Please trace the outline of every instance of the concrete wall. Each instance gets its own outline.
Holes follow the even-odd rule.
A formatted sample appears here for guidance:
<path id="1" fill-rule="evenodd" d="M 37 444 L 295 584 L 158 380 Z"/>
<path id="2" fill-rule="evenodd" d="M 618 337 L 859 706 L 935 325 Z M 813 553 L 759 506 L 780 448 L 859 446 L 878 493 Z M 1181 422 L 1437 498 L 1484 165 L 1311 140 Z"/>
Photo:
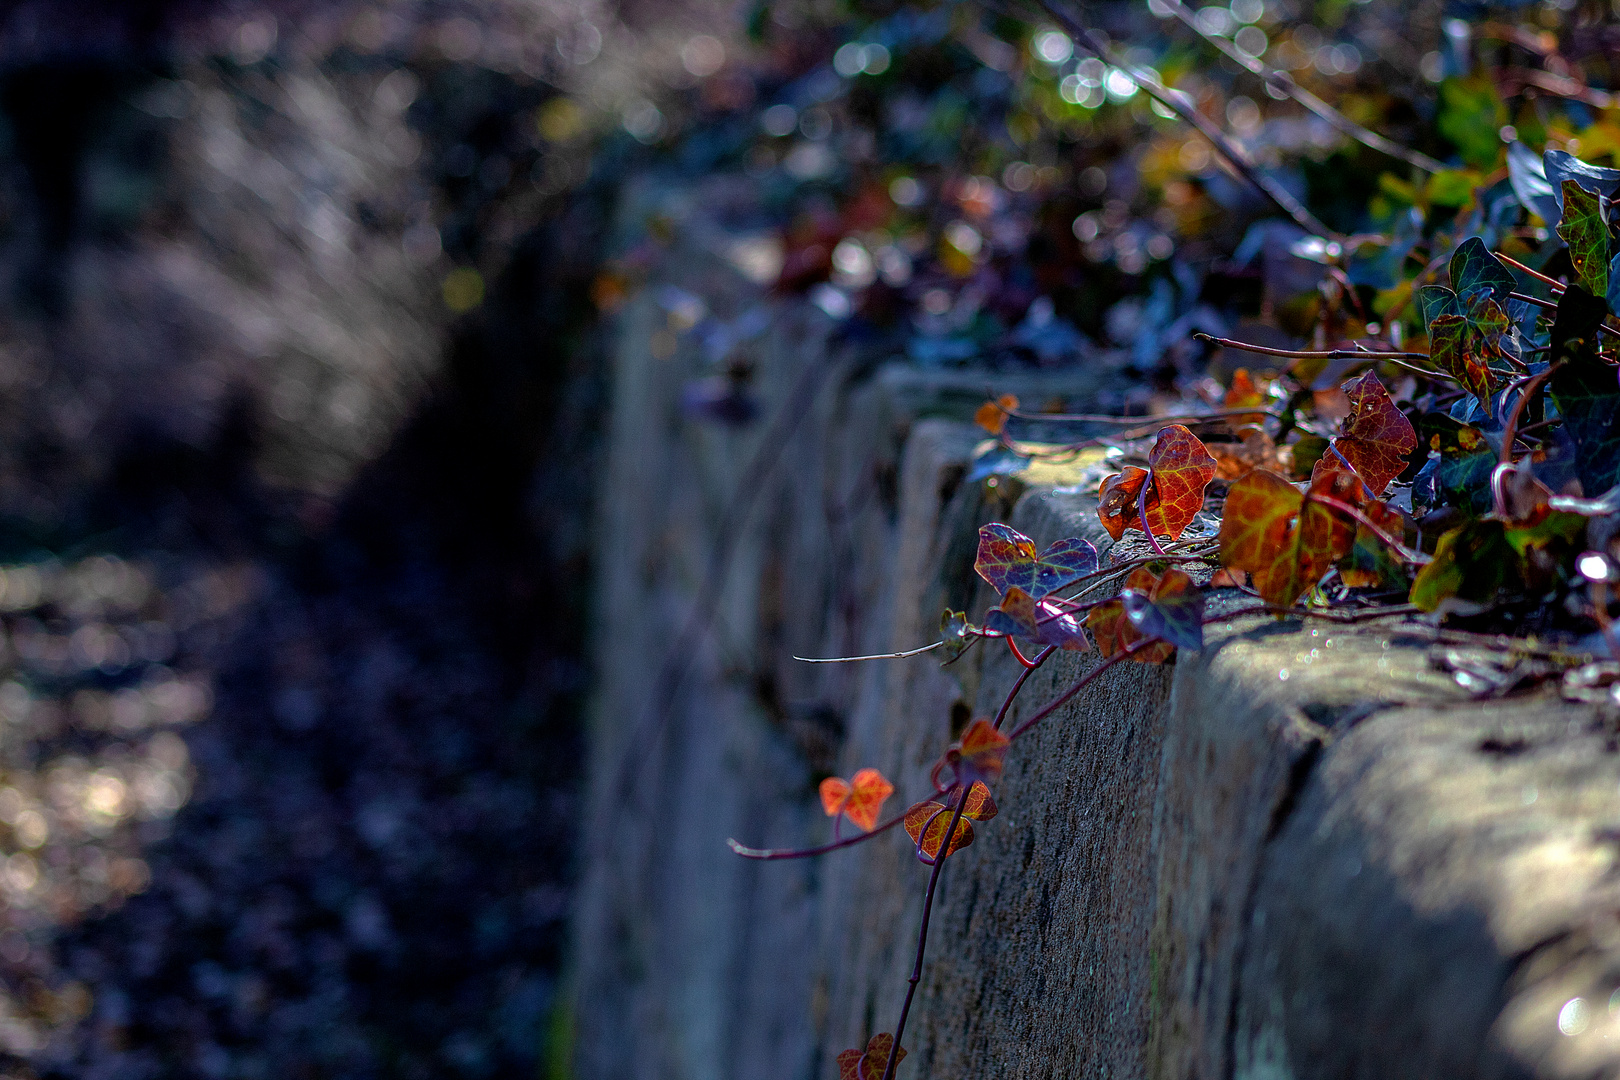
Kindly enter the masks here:
<path id="1" fill-rule="evenodd" d="M 1208 646 L 1168 667 L 1125 665 L 1109 673 L 1015 748 L 997 797 L 1003 811 L 946 870 L 901 1078 L 1593 1076 L 1620 1069 L 1620 1027 L 1608 1005 L 1620 981 L 1619 782 L 1613 712 L 1564 702 L 1554 688 L 1478 702 L 1446 668 L 1515 664 L 1506 653 L 1439 643 L 1433 628 L 1393 618 L 1350 626 L 1246 617 L 1210 627 Z M 947 670 L 932 656 L 859 665 L 804 665 L 791 658 L 900 650 L 931 641 L 947 604 L 979 616 L 991 598 L 970 571 L 977 525 L 1007 519 L 1043 543 L 1068 535 L 1100 536 L 1084 470 L 991 487 L 962 481 L 978 433 L 964 420 L 986 390 L 1087 395 L 1086 376 L 924 372 L 845 341 L 815 308 L 762 295 L 724 265 L 725 237 L 694 219 L 702 199 L 670 203 L 644 191 L 628 213 L 667 213 L 677 234 L 658 271 L 621 312 L 615 353 L 615 415 L 601 526 L 591 798 L 575 950 L 577 1071 L 582 1080 L 739 1080 L 834 1077 L 836 1053 L 896 1024 L 928 874 L 900 833 L 814 861 L 762 864 L 737 859 L 723 842 L 807 846 L 829 835 L 813 793 L 820 776 L 873 764 L 898 784 L 893 809 L 927 793 L 927 770 L 967 717 L 992 711 L 1019 670 L 1004 649 L 979 648 Z M 763 419 L 736 429 L 681 415 L 681 386 L 720 363 L 707 330 L 672 338 L 671 283 L 703 299 L 717 326 L 766 328 L 736 348 L 752 359 Z M 1030 681 L 1017 709 L 1027 716 L 1097 661 L 1066 654 Z"/>

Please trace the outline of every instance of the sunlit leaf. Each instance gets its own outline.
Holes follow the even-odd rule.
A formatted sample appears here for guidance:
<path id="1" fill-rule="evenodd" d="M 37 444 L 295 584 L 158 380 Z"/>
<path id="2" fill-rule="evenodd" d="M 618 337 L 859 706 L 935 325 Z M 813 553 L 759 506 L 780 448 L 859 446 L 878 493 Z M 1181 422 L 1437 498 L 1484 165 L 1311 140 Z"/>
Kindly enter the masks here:
<path id="1" fill-rule="evenodd" d="M 1055 590 L 1096 571 L 1098 564 L 1095 548 L 1087 541 L 1075 538 L 1059 540 L 1037 556 L 1035 544 L 1028 538 L 1005 524 L 995 523 L 981 527 L 975 570 L 1003 596 L 1015 586 L 1037 601 Z"/>
<path id="2" fill-rule="evenodd" d="M 1550 394 L 1563 419 L 1564 429 L 1575 446 L 1574 466 L 1585 493 L 1603 492 L 1620 481 L 1620 383 L 1615 370 L 1598 356 L 1598 328 L 1607 310 L 1606 304 L 1577 285 L 1571 285 L 1560 299 L 1552 328 L 1551 357 L 1564 363 L 1550 379 Z"/>
<path id="3" fill-rule="evenodd" d="M 1139 643 L 1151 637 L 1138 629 L 1127 615 L 1124 600 L 1119 598 L 1098 606 L 1089 613 L 1085 623 L 1104 658 L 1112 657 L 1118 652 L 1129 651 L 1131 661 L 1154 664 L 1162 663 L 1175 653 L 1175 645 L 1163 641 L 1146 647 L 1138 647 Z M 1126 580 L 1125 590 L 1151 595 L 1158 585 L 1158 575 L 1146 566 L 1135 568 Z"/>
<path id="4" fill-rule="evenodd" d="M 1037 601 L 1016 585 L 1008 588 L 999 607 L 990 609 L 985 615 L 985 629 L 993 633 L 1021 637 L 1042 645 L 1054 645 L 1073 651 L 1082 651 L 1088 647 L 1078 619 L 1049 601 Z"/>
<path id="5" fill-rule="evenodd" d="M 1237 482 L 1229 489 L 1220 532 L 1220 555 L 1223 566 L 1249 571 L 1253 584 L 1266 601 L 1286 607 L 1319 581 L 1329 568 L 1349 550 L 1354 538 L 1354 526 L 1338 512 L 1308 496 L 1282 477 L 1258 469 Z M 1324 494 L 1349 502 L 1358 501 L 1359 484 L 1347 470 L 1325 470 L 1312 481 L 1310 494 Z"/>
<path id="6" fill-rule="evenodd" d="M 865 1050 L 849 1049 L 841 1052 L 836 1059 L 839 1066 L 839 1080 L 880 1080 L 887 1069 L 892 1052 L 896 1066 L 908 1055 L 906 1050 L 895 1046 L 894 1035 L 887 1033 L 880 1033 L 871 1038 Z"/>
<path id="7" fill-rule="evenodd" d="M 903 824 L 917 850 L 919 860 L 931 864 L 937 859 L 954 811 L 939 801 L 929 800 L 915 805 L 906 813 Z M 947 856 L 971 844 L 974 839 L 974 831 L 965 811 L 952 837 Z"/>
<path id="8" fill-rule="evenodd" d="M 1370 372 L 1343 384 L 1351 411 L 1345 422 L 1342 435 L 1332 441 L 1332 447 L 1343 459 L 1327 454 L 1317 463 L 1316 472 L 1337 467 L 1347 462 L 1375 496 L 1382 494 L 1390 482 L 1406 468 L 1408 456 L 1417 445 L 1415 429 L 1405 415 L 1397 408 L 1380 381 Z"/>
<path id="9" fill-rule="evenodd" d="M 1480 237 L 1474 236 L 1463 242 L 1454 254 L 1449 265 L 1449 271 L 1452 287 L 1465 305 L 1470 305 L 1487 294 L 1498 303 L 1505 303 L 1508 296 L 1515 289 L 1516 281 L 1512 273 L 1486 246 Z"/>
<path id="10" fill-rule="evenodd" d="M 1117 541 L 1127 529 L 1143 529 L 1143 513 L 1138 512 L 1139 497 L 1144 485 L 1148 488 L 1143 507 L 1147 524 L 1155 535 L 1178 539 L 1202 507 L 1204 491 L 1217 472 L 1217 462 L 1200 440 L 1183 425 L 1169 425 L 1161 431 L 1149 456 L 1149 470 L 1132 467 L 1104 480 L 1099 492 L 1099 517 L 1104 526 Z"/>
<path id="11" fill-rule="evenodd" d="M 824 811 L 830 817 L 837 817 L 841 812 L 864 831 L 871 831 L 877 824 L 882 804 L 893 792 L 894 788 L 878 769 L 864 768 L 856 772 L 849 782 L 836 777 L 829 777 L 822 781 L 819 792 Z"/>
<path id="12" fill-rule="evenodd" d="M 1576 273 L 1576 281 L 1593 296 L 1606 298 L 1608 286 L 1609 238 L 1607 223 L 1607 198 L 1595 192 L 1589 191 L 1573 180 L 1565 180 L 1562 185 L 1563 203 L 1563 217 L 1556 232 L 1568 245 L 1570 259 Z"/>
<path id="13" fill-rule="evenodd" d="M 1127 585 L 1120 598 L 1128 620 L 1143 637 L 1156 638 L 1181 648 L 1201 650 L 1203 642 L 1202 621 L 1204 606 L 1204 595 L 1185 572 L 1171 567 L 1147 591 Z"/>
<path id="14" fill-rule="evenodd" d="M 1586 190 L 1611 199 L 1620 189 L 1620 170 L 1594 166 L 1563 150 L 1549 149 L 1543 155 L 1544 176 L 1555 199 L 1556 211 L 1552 216 L 1542 215 L 1549 225 L 1561 217 L 1563 209 L 1563 182 L 1573 180 Z"/>

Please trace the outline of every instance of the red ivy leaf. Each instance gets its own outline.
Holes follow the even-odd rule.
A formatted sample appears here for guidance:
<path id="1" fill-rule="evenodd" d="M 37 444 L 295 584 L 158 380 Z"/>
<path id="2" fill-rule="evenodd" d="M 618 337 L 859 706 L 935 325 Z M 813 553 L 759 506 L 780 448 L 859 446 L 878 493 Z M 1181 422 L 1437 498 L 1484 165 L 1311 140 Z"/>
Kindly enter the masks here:
<path id="1" fill-rule="evenodd" d="M 1147 590 L 1127 585 L 1120 598 L 1129 623 L 1144 637 L 1156 638 L 1180 648 L 1201 649 L 1203 644 L 1202 622 L 1205 597 L 1185 572 L 1171 567 Z"/>
<path id="2" fill-rule="evenodd" d="M 1053 591 L 1095 572 L 1098 564 L 1095 548 L 1085 540 L 1073 538 L 1059 540 L 1038 556 L 1032 540 L 1005 524 L 993 523 L 979 529 L 980 540 L 975 565 L 975 570 L 1003 596 L 1013 587 L 1021 589 L 1037 601 Z"/>
<path id="3" fill-rule="evenodd" d="M 1416 433 L 1408 418 L 1398 409 L 1377 377 L 1370 372 L 1343 384 L 1351 409 L 1341 436 L 1333 440 L 1332 447 L 1351 465 L 1374 496 L 1381 494 L 1392 480 L 1406 468 L 1406 458 L 1417 445 Z M 1321 458 L 1313 471 L 1313 481 L 1324 471 L 1343 468 L 1343 463 L 1331 452 Z"/>
<path id="4" fill-rule="evenodd" d="M 1078 619 L 1049 601 L 1037 601 L 1016 585 L 1008 588 L 1000 606 L 986 612 L 984 628 L 994 633 L 1023 637 L 1040 645 L 1056 645 L 1067 650 L 1083 651 L 1088 647 Z"/>
<path id="5" fill-rule="evenodd" d="M 1238 368 L 1233 374 L 1230 388 L 1226 391 L 1223 402 L 1224 408 L 1231 409 L 1249 406 L 1264 406 L 1266 397 L 1255 384 L 1247 368 Z M 1263 413 L 1250 414 L 1230 417 L 1229 422 L 1234 426 L 1261 424 L 1265 418 Z"/>
<path id="6" fill-rule="evenodd" d="M 1322 470 L 1313 480 L 1309 493 L 1302 493 L 1290 481 L 1264 470 L 1256 470 L 1233 484 L 1227 496 L 1219 538 L 1221 563 L 1229 569 L 1247 570 L 1262 598 L 1273 604 L 1286 607 L 1317 582 L 1333 563 L 1349 550 L 1354 538 L 1354 525 L 1341 514 L 1309 496 L 1326 495 L 1356 503 L 1360 484 L 1346 469 Z"/>
<path id="7" fill-rule="evenodd" d="M 1010 744 L 1009 738 L 994 727 L 989 719 L 981 717 L 974 720 L 964 732 L 957 746 L 947 752 L 959 780 L 970 782 L 981 780 L 991 785 L 1000 779 L 1005 755 Z"/>
<path id="8" fill-rule="evenodd" d="M 1142 514 L 1137 511 L 1137 499 L 1144 483 L 1148 485 L 1145 506 L 1146 523 L 1155 535 L 1178 539 L 1203 505 L 1204 490 L 1217 473 L 1217 462 L 1200 440 L 1183 425 L 1171 425 L 1162 429 L 1149 456 L 1149 470 L 1130 467 L 1104 481 L 1099 491 L 1099 520 L 1116 541 L 1129 529 L 1143 529 Z"/>
<path id="9" fill-rule="evenodd" d="M 841 812 L 864 831 L 869 832 L 876 826 L 882 804 L 893 793 L 894 788 L 878 769 L 862 768 L 847 782 L 835 776 L 823 780 L 820 786 L 820 795 L 825 813 L 830 817 L 837 817 Z"/>
<path id="10" fill-rule="evenodd" d="M 886 1070 L 892 1052 L 897 1066 L 908 1055 L 906 1050 L 895 1046 L 894 1035 L 887 1033 L 880 1033 L 872 1037 L 865 1050 L 847 1049 L 837 1056 L 840 1080 L 880 1080 Z"/>
<path id="11" fill-rule="evenodd" d="M 1127 616 L 1123 597 L 1098 606 L 1089 613 L 1085 625 L 1092 635 L 1103 657 L 1108 658 L 1119 652 L 1131 650 L 1130 659 L 1135 662 L 1148 663 L 1162 663 L 1174 654 L 1175 646 L 1164 641 L 1144 648 L 1136 648 L 1139 642 L 1154 635 L 1142 633 Z M 1125 589 L 1150 596 L 1159 584 L 1159 577 L 1147 567 L 1138 567 L 1127 577 Z"/>

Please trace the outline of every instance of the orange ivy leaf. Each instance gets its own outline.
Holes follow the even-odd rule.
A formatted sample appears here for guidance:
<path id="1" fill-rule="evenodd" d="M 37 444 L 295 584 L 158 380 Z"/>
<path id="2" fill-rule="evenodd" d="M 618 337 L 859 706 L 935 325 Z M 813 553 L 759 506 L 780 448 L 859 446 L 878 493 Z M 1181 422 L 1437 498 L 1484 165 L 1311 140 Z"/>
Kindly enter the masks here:
<path id="1" fill-rule="evenodd" d="M 1406 458 L 1417 445 L 1416 433 L 1408 418 L 1398 409 L 1377 377 L 1370 372 L 1343 384 L 1343 388 L 1350 403 L 1350 412 L 1341 435 L 1330 444 L 1344 460 L 1331 452 L 1320 458 L 1313 472 L 1313 481 L 1323 472 L 1342 468 L 1347 461 L 1375 496 L 1381 494 L 1392 480 L 1406 468 Z"/>
<path id="2" fill-rule="evenodd" d="M 993 785 L 1000 777 L 1006 752 L 1010 744 L 1009 738 L 994 727 L 989 719 L 981 717 L 974 720 L 963 733 L 958 743 L 947 751 L 946 758 L 955 771 L 959 780 L 970 782 L 981 780 Z"/>
<path id="3" fill-rule="evenodd" d="M 1219 537 L 1221 563 L 1228 568 L 1246 570 L 1264 600 L 1285 607 L 1318 582 L 1335 561 L 1349 551 L 1355 532 L 1353 524 L 1344 516 L 1310 496 L 1323 494 L 1345 501 L 1356 502 L 1360 483 L 1346 469 L 1326 470 L 1313 479 L 1309 492 L 1303 493 L 1285 478 L 1264 470 L 1255 470 L 1235 483 L 1228 492 Z"/>
<path id="4" fill-rule="evenodd" d="M 917 850 L 919 860 L 931 865 L 937 859 L 953 814 L 953 808 L 934 800 L 928 800 L 912 806 L 905 816 L 904 826 Z M 947 856 L 971 844 L 974 839 L 974 831 L 965 811 L 951 840 Z"/>
<path id="5" fill-rule="evenodd" d="M 895 791 L 893 786 L 876 768 L 863 768 L 856 772 L 849 782 L 837 777 L 828 777 L 820 784 L 820 795 L 824 811 L 830 817 L 837 817 L 841 812 L 864 831 L 870 831 L 876 826 L 882 804 Z"/>
<path id="6" fill-rule="evenodd" d="M 1103 658 L 1108 658 L 1119 652 L 1131 650 L 1145 637 L 1127 616 L 1123 599 L 1115 599 L 1092 609 L 1085 622 Z M 1143 648 L 1138 648 L 1130 654 L 1130 661 L 1144 663 L 1163 663 L 1175 652 L 1175 646 L 1165 641 Z M 1134 569 L 1126 581 L 1126 588 L 1149 594 L 1157 587 L 1160 578 L 1145 566 Z"/>
<path id="7" fill-rule="evenodd" d="M 887 1033 L 880 1033 L 871 1038 L 865 1050 L 848 1049 L 840 1053 L 836 1059 L 840 1069 L 839 1080 L 880 1080 L 887 1068 L 892 1053 L 897 1066 L 907 1055 L 907 1050 L 895 1046 L 894 1035 Z"/>
<path id="8" fill-rule="evenodd" d="M 1204 490 L 1217 473 L 1217 462 L 1200 440 L 1183 425 L 1171 425 L 1162 429 L 1149 456 L 1149 470 L 1128 466 L 1122 472 L 1104 480 L 1099 491 L 1099 520 L 1116 541 L 1129 529 L 1143 529 L 1143 513 L 1138 513 L 1138 498 L 1145 483 L 1147 487 L 1144 509 L 1146 520 L 1154 535 L 1178 539 L 1203 505 Z"/>
<path id="9" fill-rule="evenodd" d="M 992 435 L 999 436 L 1003 433 L 1009 413 L 1018 408 L 1019 400 L 1016 396 L 1010 394 L 1001 396 L 997 401 L 985 401 L 975 413 L 975 422 Z"/>

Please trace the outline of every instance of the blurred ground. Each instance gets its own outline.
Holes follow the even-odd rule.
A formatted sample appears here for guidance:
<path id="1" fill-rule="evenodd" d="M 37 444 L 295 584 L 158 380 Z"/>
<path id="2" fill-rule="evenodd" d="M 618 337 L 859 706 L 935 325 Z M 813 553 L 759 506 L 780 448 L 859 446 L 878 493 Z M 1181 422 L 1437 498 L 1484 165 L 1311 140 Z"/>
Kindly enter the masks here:
<path id="1" fill-rule="evenodd" d="M 536 113 L 566 81 L 582 101 L 623 92 L 635 42 L 654 42 L 664 21 L 697 17 L 677 4 L 622 11 L 558 3 L 438 4 L 0 4 L 0 723 L 0 1075 L 93 1077 L 527 1076 L 543 1069 L 552 1023 L 575 820 L 585 567 L 599 386 L 590 362 L 589 290 L 609 191 L 587 185 L 590 158 L 568 153 L 568 113 L 543 138 Z"/>

